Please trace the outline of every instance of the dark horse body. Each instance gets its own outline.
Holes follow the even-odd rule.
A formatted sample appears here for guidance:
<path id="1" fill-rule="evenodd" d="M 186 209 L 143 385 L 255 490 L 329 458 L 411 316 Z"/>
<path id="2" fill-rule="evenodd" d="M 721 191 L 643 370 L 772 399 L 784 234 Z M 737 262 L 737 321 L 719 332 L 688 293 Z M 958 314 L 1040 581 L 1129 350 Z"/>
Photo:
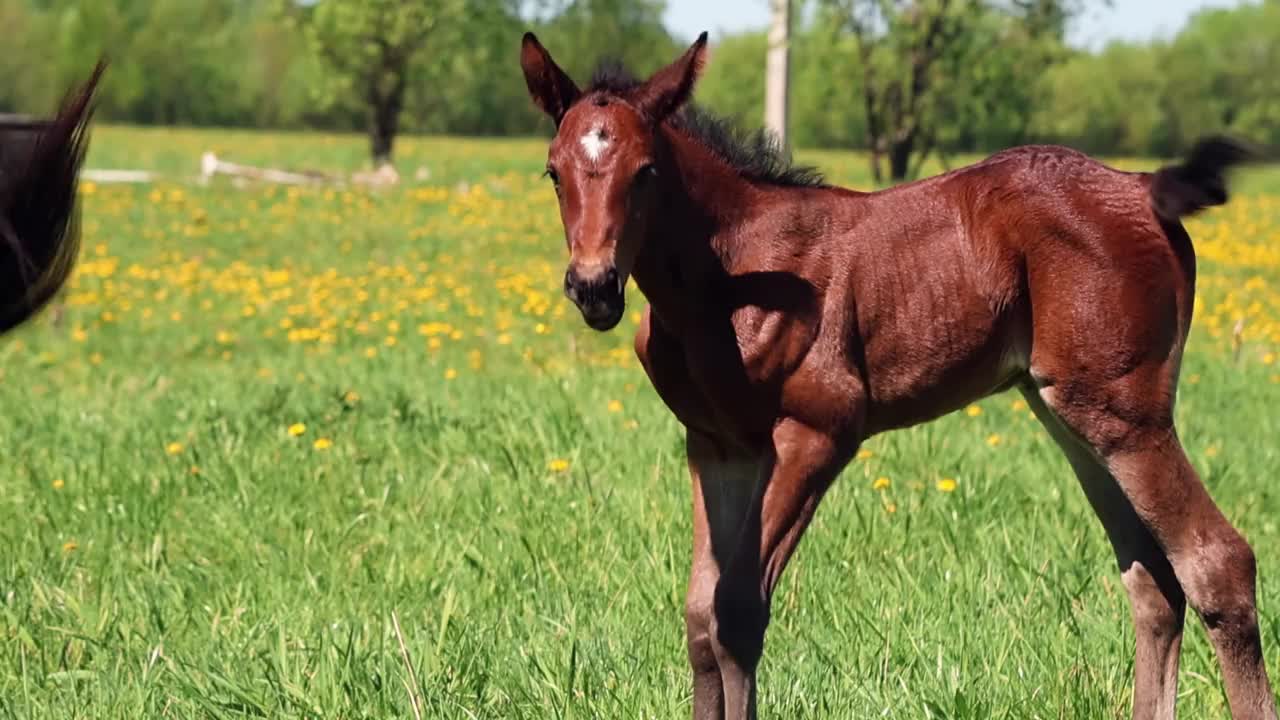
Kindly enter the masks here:
<path id="1" fill-rule="evenodd" d="M 103 68 L 100 64 L 84 87 L 68 97 L 54 118 L 44 121 L 0 121 L 0 333 L 14 328 L 39 311 L 59 291 L 69 274 L 79 245 L 74 218 L 77 176 L 84 154 L 92 98 Z"/>
<path id="2" fill-rule="evenodd" d="M 1274 701 L 1263 664 L 1254 597 L 1255 565 L 1251 548 L 1218 510 L 1188 462 L 1173 427 L 1172 411 L 1181 355 L 1190 325 L 1195 279 L 1194 253 L 1179 217 L 1226 200 L 1223 171 L 1247 156 L 1239 146 L 1218 139 L 1202 142 L 1185 163 L 1152 174 L 1118 172 L 1064 147 L 1021 147 L 939 177 L 868 195 L 827 186 L 811 173 L 787 168 L 763 145 L 748 149 L 725 141 L 724 128 L 683 107 L 705 59 L 705 36 L 681 58 L 643 83 L 604 75 L 581 91 L 532 36 L 525 36 L 521 61 L 532 96 L 558 125 L 548 158 L 572 255 L 565 288 L 592 328 L 610 330 L 622 315 L 624 283 L 633 277 L 649 301 L 635 348 L 658 393 L 687 429 L 688 461 L 694 484 L 694 540 L 686 616 L 695 718 L 754 718 L 755 683 L 774 587 L 825 491 L 865 438 L 882 431 L 926 421 L 1001 389 L 1018 387 L 1067 456 L 1114 546 L 1136 625 L 1134 717 L 1172 718 L 1184 609 L 1188 601 L 1204 620 L 1220 660 L 1233 713 L 1239 718 L 1275 718 Z"/>

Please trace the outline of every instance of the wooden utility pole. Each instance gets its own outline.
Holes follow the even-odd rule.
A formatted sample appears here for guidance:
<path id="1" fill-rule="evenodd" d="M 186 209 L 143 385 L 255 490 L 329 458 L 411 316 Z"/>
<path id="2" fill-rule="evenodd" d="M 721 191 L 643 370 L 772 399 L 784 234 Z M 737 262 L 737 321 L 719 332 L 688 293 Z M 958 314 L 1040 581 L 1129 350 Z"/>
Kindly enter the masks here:
<path id="1" fill-rule="evenodd" d="M 790 19 L 790 0 L 769 0 L 771 8 L 771 24 L 768 36 L 768 45 L 766 61 L 765 126 L 772 131 L 784 146 L 787 142 L 787 136 L 789 109 L 789 43 Z"/>

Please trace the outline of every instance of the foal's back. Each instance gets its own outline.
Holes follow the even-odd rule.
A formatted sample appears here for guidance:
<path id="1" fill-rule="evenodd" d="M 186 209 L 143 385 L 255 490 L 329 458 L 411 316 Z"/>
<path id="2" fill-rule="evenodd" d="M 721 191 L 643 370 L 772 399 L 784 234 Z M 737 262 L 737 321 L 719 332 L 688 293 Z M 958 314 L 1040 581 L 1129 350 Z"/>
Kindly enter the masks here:
<path id="1" fill-rule="evenodd" d="M 1194 258 L 1189 240 L 1177 218 L 1162 218 L 1156 208 L 1164 199 L 1153 192 L 1156 174 L 1120 172 L 1071 149 L 1054 146 L 1026 146 L 998 153 L 985 161 L 938 176 L 868 195 L 830 194 L 835 231 L 825 240 L 838 248 L 836 266 L 846 279 L 832 284 L 841 302 L 825 304 L 828 309 L 854 308 L 858 350 L 863 354 L 869 394 L 868 425 L 872 433 L 929 420 L 1026 378 L 1029 372 L 1048 378 L 1062 373 L 1064 363 L 1081 362 L 1082 338 L 1114 355 L 1106 375 L 1124 371 L 1151 353 L 1178 354 L 1185 339 L 1194 287 Z M 1172 183 L 1162 190 L 1167 194 L 1180 188 Z"/>

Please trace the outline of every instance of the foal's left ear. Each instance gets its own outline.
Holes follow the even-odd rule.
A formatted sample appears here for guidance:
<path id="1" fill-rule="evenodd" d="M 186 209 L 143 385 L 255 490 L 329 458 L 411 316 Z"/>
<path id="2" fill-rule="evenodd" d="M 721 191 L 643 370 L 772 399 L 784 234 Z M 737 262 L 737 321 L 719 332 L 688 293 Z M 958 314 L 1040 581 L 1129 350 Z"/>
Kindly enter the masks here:
<path id="1" fill-rule="evenodd" d="M 635 91 L 635 103 L 655 124 L 660 123 L 677 110 L 690 98 L 696 81 L 702 72 L 706 60 L 707 32 L 702 32 L 694 43 L 680 58 L 656 73 Z"/>
<path id="2" fill-rule="evenodd" d="M 541 44 L 532 32 L 526 32 L 522 39 L 521 64 L 529 92 L 535 103 L 552 118 L 558 128 L 564 115 L 580 94 L 579 89 L 570 77 L 555 63 L 550 54 Z"/>

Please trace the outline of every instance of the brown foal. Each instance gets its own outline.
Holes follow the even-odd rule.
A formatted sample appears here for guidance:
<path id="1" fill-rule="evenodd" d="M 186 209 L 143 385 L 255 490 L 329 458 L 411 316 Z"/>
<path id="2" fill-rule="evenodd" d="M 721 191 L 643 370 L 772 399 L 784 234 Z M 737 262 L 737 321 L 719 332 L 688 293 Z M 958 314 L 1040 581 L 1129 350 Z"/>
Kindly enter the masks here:
<path id="1" fill-rule="evenodd" d="M 1213 503 L 1177 440 L 1172 413 L 1180 361 L 1192 314 L 1195 259 L 1180 217 L 1226 201 L 1224 170 L 1249 156 L 1229 140 L 1203 140 L 1184 163 L 1152 174 L 1119 172 L 1064 147 L 1038 146 L 1007 150 L 971 167 L 881 192 L 860 193 L 824 185 L 814 172 L 789 168 L 763 134 L 749 143 L 686 103 L 706 58 L 705 34 L 681 57 L 643 82 L 606 71 L 581 91 L 530 33 L 523 38 L 521 63 L 532 98 L 557 124 L 546 167 L 556 191 L 571 257 L 564 288 L 591 328 L 611 330 L 623 315 L 625 282 L 633 278 L 650 303 L 635 339 L 636 351 L 657 392 L 687 430 L 687 455 L 693 482 L 693 560 L 685 610 L 695 719 L 755 717 L 756 677 L 774 589 L 825 491 L 867 436 L 929 420 L 1008 387 L 1018 387 L 1068 458 L 1114 546 L 1136 625 L 1134 718 L 1173 718 L 1185 604 L 1200 614 L 1217 652 L 1234 718 L 1275 719 L 1275 704 L 1263 660 L 1255 602 L 1255 559 L 1250 547 Z"/>

